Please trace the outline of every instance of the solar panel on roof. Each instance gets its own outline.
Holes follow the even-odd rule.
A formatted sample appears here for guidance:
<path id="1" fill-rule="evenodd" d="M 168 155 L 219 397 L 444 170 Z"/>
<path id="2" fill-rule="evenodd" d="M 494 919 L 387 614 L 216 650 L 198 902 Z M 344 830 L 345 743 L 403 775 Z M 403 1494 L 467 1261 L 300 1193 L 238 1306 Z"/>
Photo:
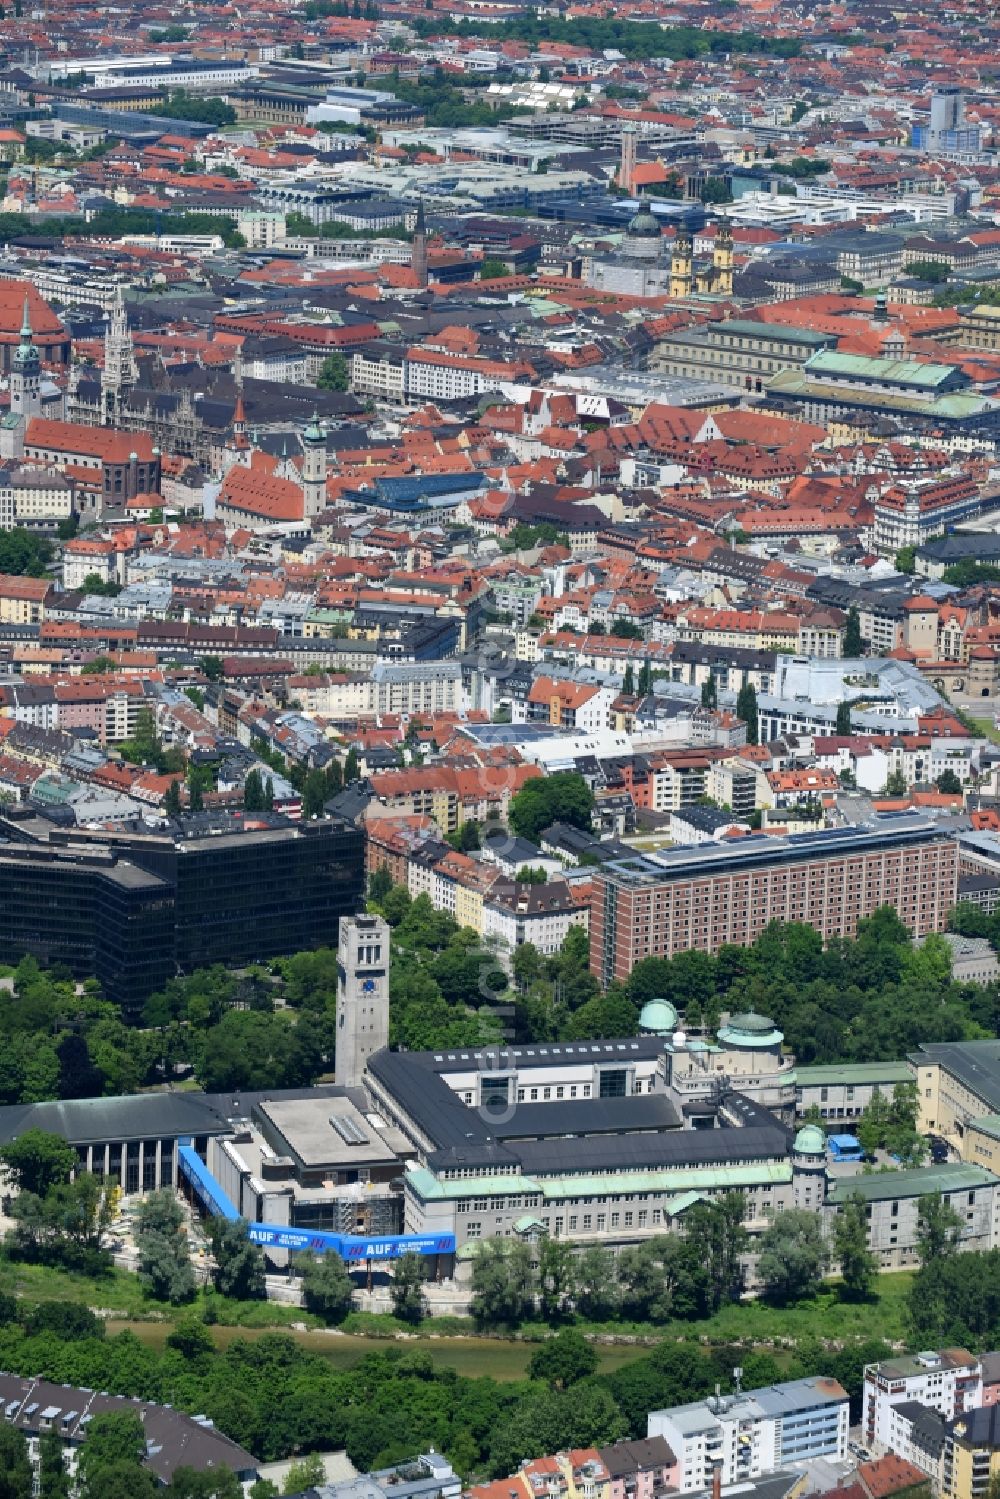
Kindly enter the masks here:
<path id="1" fill-rule="evenodd" d="M 349 1116 L 335 1116 L 330 1116 L 330 1123 L 337 1133 L 348 1146 L 358 1146 L 369 1142 L 370 1137 L 362 1130 L 354 1119 Z"/>

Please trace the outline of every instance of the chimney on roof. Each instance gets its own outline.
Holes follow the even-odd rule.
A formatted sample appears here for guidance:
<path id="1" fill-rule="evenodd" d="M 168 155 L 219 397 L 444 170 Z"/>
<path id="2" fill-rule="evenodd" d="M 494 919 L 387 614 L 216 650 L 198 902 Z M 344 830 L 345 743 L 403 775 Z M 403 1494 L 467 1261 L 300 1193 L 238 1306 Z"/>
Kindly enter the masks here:
<path id="1" fill-rule="evenodd" d="M 723 1464 L 721 1458 L 714 1458 L 712 1464 L 712 1482 L 711 1489 L 712 1499 L 721 1499 L 722 1479 L 722 1470 Z"/>

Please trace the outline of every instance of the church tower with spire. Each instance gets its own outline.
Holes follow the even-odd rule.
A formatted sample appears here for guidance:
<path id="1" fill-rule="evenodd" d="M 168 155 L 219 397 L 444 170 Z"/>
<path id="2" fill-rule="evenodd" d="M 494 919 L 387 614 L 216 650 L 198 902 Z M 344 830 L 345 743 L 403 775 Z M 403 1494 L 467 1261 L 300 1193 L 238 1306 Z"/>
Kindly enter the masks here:
<path id="1" fill-rule="evenodd" d="M 325 509 L 327 505 L 326 479 L 327 475 L 327 457 L 326 434 L 319 422 L 318 411 L 314 413 L 301 438 L 302 450 L 301 476 L 304 498 L 304 515 L 307 520 Z"/>
<path id="2" fill-rule="evenodd" d="M 24 301 L 23 315 L 19 346 L 13 355 L 10 379 L 10 414 L 22 417 L 24 422 L 41 413 L 41 364 L 38 350 L 33 341 L 28 296 Z"/>
<path id="3" fill-rule="evenodd" d="M 121 283 L 116 286 L 114 300 L 104 342 L 104 366 L 102 389 L 105 422 L 109 425 L 117 425 L 120 419 L 123 394 L 137 382 L 137 372 L 133 343 L 125 308 Z"/>

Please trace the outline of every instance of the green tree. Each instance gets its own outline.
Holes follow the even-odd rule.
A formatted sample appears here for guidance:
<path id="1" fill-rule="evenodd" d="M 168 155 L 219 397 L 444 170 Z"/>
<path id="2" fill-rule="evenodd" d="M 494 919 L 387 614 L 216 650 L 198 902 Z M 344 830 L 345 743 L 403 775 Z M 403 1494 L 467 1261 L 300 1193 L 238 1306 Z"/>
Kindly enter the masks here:
<path id="1" fill-rule="evenodd" d="M 325 1253 L 321 1255 L 300 1255 L 295 1265 L 302 1277 L 303 1302 L 307 1310 L 321 1317 L 327 1324 L 337 1324 L 351 1309 L 354 1286 L 343 1260 L 336 1253 Z"/>
<path id="2" fill-rule="evenodd" d="M 914 1276 L 908 1300 L 908 1311 L 915 1347 L 948 1346 L 993 1347 L 1000 1329 L 1000 1250 L 978 1253 L 945 1253 L 929 1259 Z"/>
<path id="3" fill-rule="evenodd" d="M 906 1164 L 919 1165 L 926 1152 L 926 1145 L 917 1128 L 919 1105 L 914 1084 L 900 1083 L 894 1087 L 891 1099 L 879 1090 L 874 1093 L 858 1124 L 857 1136 L 866 1154 L 872 1156 L 877 1149 L 884 1149 Z"/>
<path id="4" fill-rule="evenodd" d="M 518 1471 L 522 1461 L 541 1452 L 554 1452 L 617 1442 L 627 1433 L 626 1422 L 608 1390 L 596 1384 L 581 1382 L 565 1390 L 549 1389 L 525 1394 L 506 1419 L 498 1424 L 490 1441 L 488 1465 L 491 1476 L 498 1477 Z"/>
<path id="5" fill-rule="evenodd" d="M 537 948 L 530 942 L 525 942 L 515 948 L 512 960 L 513 973 L 516 983 L 524 991 L 541 978 L 543 971 L 543 960 Z"/>
<path id="6" fill-rule="evenodd" d="M 302 792 L 302 817 L 307 820 L 316 817 L 323 817 L 327 795 L 326 779 L 322 770 L 312 769 L 307 773 Z"/>
<path id="7" fill-rule="evenodd" d="M 539 1246 L 538 1273 L 538 1285 L 542 1313 L 547 1320 L 552 1321 L 564 1315 L 569 1311 L 575 1288 L 575 1257 L 571 1245 L 563 1240 L 545 1237 Z"/>
<path id="8" fill-rule="evenodd" d="M 860 1194 L 854 1194 L 838 1209 L 833 1226 L 833 1256 L 839 1262 L 845 1295 L 852 1300 L 864 1300 L 870 1295 L 877 1271 L 877 1259 L 868 1246 L 868 1228 L 866 1204 Z"/>
<path id="9" fill-rule="evenodd" d="M 326 1474 L 322 1458 L 317 1454 L 311 1454 L 292 1463 L 286 1474 L 283 1489 L 283 1495 L 298 1495 L 325 1482 Z"/>
<path id="10" fill-rule="evenodd" d="M 370 874 L 368 885 L 369 898 L 380 903 L 393 887 L 393 879 L 386 865 L 381 865 Z"/>
<path id="11" fill-rule="evenodd" d="M 595 1349 L 576 1328 L 568 1328 L 547 1339 L 533 1353 L 529 1366 L 529 1374 L 532 1379 L 543 1381 L 558 1389 L 564 1389 L 593 1374 L 597 1366 L 597 1355 Z"/>
<path id="12" fill-rule="evenodd" d="M 106 1330 L 105 1325 L 89 1308 L 71 1303 L 41 1302 L 26 1313 L 22 1313 L 22 1323 L 31 1337 L 53 1332 L 64 1343 L 104 1338 Z"/>
<path id="13" fill-rule="evenodd" d="M 718 706 L 717 682 L 713 671 L 701 685 L 701 704 L 703 708 L 715 710 Z"/>
<path id="14" fill-rule="evenodd" d="M 662 1235 L 622 1251 L 618 1258 L 618 1271 L 625 1311 L 636 1320 L 662 1322 L 672 1317 L 692 1317 L 706 1314 L 710 1299 L 708 1271 L 699 1247 L 691 1239 Z"/>
<path id="15" fill-rule="evenodd" d="M 169 1490 L 170 1499 L 243 1499 L 243 1488 L 232 1469 L 222 1467 L 199 1470 L 186 1466 L 175 1469 Z"/>
<path id="16" fill-rule="evenodd" d="M 956 1253 L 960 1241 L 963 1224 L 960 1217 L 951 1205 L 943 1200 L 940 1191 L 921 1196 L 918 1201 L 917 1234 L 916 1232 L 918 1256 L 922 1268 L 941 1258 Z"/>
<path id="17" fill-rule="evenodd" d="M 889 797 L 901 797 L 906 795 L 909 789 L 909 785 L 904 771 L 900 768 L 892 771 L 888 774 L 884 790 L 884 794 Z"/>
<path id="18" fill-rule="evenodd" d="M 394 928 L 399 926 L 406 918 L 413 903 L 408 889 L 401 885 L 394 885 L 384 898 L 382 905 L 386 921 Z"/>
<path id="19" fill-rule="evenodd" d="M 499 279 L 509 276 L 509 271 L 507 263 L 495 257 L 487 257 L 481 263 L 479 273 L 480 281 L 495 279 Z"/>
<path id="20" fill-rule="evenodd" d="M 851 707 L 849 702 L 843 701 L 838 705 L 836 718 L 835 733 L 839 736 L 848 736 L 852 735 Z"/>
<path id="21" fill-rule="evenodd" d="M 243 801 L 244 809 L 249 812 L 258 812 L 263 810 L 265 801 L 263 780 L 260 771 L 255 768 L 249 771 L 245 778 L 243 792 Z"/>
<path id="22" fill-rule="evenodd" d="M 905 546 L 896 553 L 894 565 L 897 572 L 906 575 L 913 575 L 916 569 L 915 554 L 916 550 L 915 546 Z"/>
<path id="23" fill-rule="evenodd" d="M 215 1345 L 209 1327 L 202 1321 L 193 1315 L 174 1325 L 166 1340 L 166 1346 L 180 1354 L 185 1361 L 193 1366 L 201 1365 L 214 1354 Z"/>
<path id="24" fill-rule="evenodd" d="M 221 1295 L 240 1301 L 263 1300 L 266 1294 L 264 1258 L 260 1248 L 248 1239 L 246 1220 L 229 1221 L 216 1217 L 209 1220 L 209 1234 L 215 1266 L 212 1283 Z"/>
<path id="25" fill-rule="evenodd" d="M 401 1256 L 395 1263 L 389 1288 L 394 1314 L 402 1320 L 415 1325 L 424 1319 L 427 1309 L 424 1287 L 426 1282 L 426 1269 L 423 1255 L 408 1253 Z"/>
<path id="26" fill-rule="evenodd" d="M 907 262 L 904 266 L 904 275 L 935 284 L 944 283 L 949 279 L 950 269 L 944 262 L 932 260 L 919 259 Z"/>
<path id="27" fill-rule="evenodd" d="M 728 180 L 721 176 L 709 176 L 703 182 L 700 193 L 701 201 L 705 204 L 714 204 L 729 203 L 733 201 L 732 191 Z"/>
<path id="28" fill-rule="evenodd" d="M 962 791 L 962 784 L 957 774 L 952 769 L 946 769 L 937 779 L 935 784 L 940 792 L 950 795 L 960 795 Z"/>
<path id="29" fill-rule="evenodd" d="M 39 1439 L 39 1499 L 69 1499 L 71 1490 L 70 1479 L 64 1460 L 64 1444 L 58 1432 L 50 1431 L 42 1433 Z"/>
<path id="30" fill-rule="evenodd" d="M 614 1255 L 602 1245 L 596 1244 L 585 1247 L 577 1256 L 575 1264 L 576 1288 L 576 1303 L 579 1310 L 588 1319 L 603 1320 L 614 1315 L 620 1305 L 620 1290 L 618 1285 Z"/>
<path id="31" fill-rule="evenodd" d="M 141 708 L 136 717 L 135 729 L 130 739 L 121 743 L 120 748 L 123 758 L 134 764 L 160 766 L 164 749 L 157 731 L 155 718 L 151 708 Z"/>
<path id="32" fill-rule="evenodd" d="M 624 696 L 632 696 L 635 692 L 635 680 L 633 668 L 630 662 L 626 667 L 623 679 L 622 692 Z"/>
<path id="33" fill-rule="evenodd" d="M 251 1486 L 249 1493 L 249 1499 L 280 1499 L 279 1489 L 270 1479 L 258 1479 Z"/>
<path id="34" fill-rule="evenodd" d="M 26 1130 L 0 1150 L 0 1157 L 18 1190 L 44 1197 L 51 1187 L 67 1183 L 77 1163 L 76 1151 L 60 1136 L 33 1127 Z"/>
<path id="35" fill-rule="evenodd" d="M 88 1424 L 86 1438 L 80 1453 L 78 1471 L 87 1499 L 103 1499 L 103 1484 L 108 1481 L 107 1474 L 122 1466 L 132 1467 L 138 1474 L 146 1454 L 145 1432 L 139 1414 L 129 1411 L 96 1414 Z"/>
<path id="36" fill-rule="evenodd" d="M 136 1242 L 139 1258 L 139 1278 L 146 1289 L 154 1298 L 176 1304 L 190 1300 L 194 1295 L 195 1283 L 186 1231 L 184 1214 L 172 1190 L 164 1189 L 143 1197 L 139 1208 L 136 1225 Z"/>
<path id="37" fill-rule="evenodd" d="M 3 1423 L 0 1427 L 0 1499 L 33 1499 L 33 1472 L 30 1460 L 27 1441 L 23 1433 L 16 1428 Z"/>
<path id="38" fill-rule="evenodd" d="M 585 830 L 590 828 L 594 799 L 593 794 L 583 777 L 577 773 L 565 771 L 529 779 L 511 800 L 510 823 L 515 832 L 535 843 L 544 829 L 556 822 L 563 822 Z"/>
<path id="39" fill-rule="evenodd" d="M 218 127 L 236 123 L 236 113 L 234 108 L 219 98 L 192 94 L 183 89 L 178 89 L 165 97 L 162 101 L 151 108 L 150 113 L 175 119 L 205 123 Z"/>
<path id="40" fill-rule="evenodd" d="M 180 781 L 176 778 L 170 782 L 164 797 L 164 810 L 167 816 L 172 817 L 180 816 L 181 810 Z"/>
<path id="41" fill-rule="evenodd" d="M 708 1203 L 695 1204 L 684 1217 L 685 1238 L 698 1247 L 708 1272 L 710 1306 L 713 1311 L 729 1302 L 738 1300 L 743 1288 L 742 1260 L 749 1247 L 749 1236 L 745 1228 L 746 1204 L 743 1194 L 732 1190 Z"/>
<path id="42" fill-rule="evenodd" d="M 530 1251 L 523 1243 L 498 1238 L 482 1240 L 472 1266 L 470 1311 L 480 1327 L 515 1327 L 534 1309 L 535 1280 Z"/>
<path id="43" fill-rule="evenodd" d="M 759 743 L 759 716 L 756 690 L 752 683 L 747 682 L 740 689 L 737 697 L 736 708 L 737 717 L 745 723 L 747 728 L 747 744 L 755 745 Z"/>
<path id="44" fill-rule="evenodd" d="M 848 658 L 859 658 L 863 653 L 863 643 L 859 612 L 856 606 L 851 606 L 848 612 L 843 643 L 844 656 Z"/>
<path id="45" fill-rule="evenodd" d="M 760 1238 L 757 1271 L 769 1297 L 782 1304 L 815 1294 L 828 1264 L 828 1252 L 819 1216 L 809 1210 L 791 1209 L 776 1216 Z"/>
<path id="46" fill-rule="evenodd" d="M 359 760 L 357 752 L 352 745 L 348 751 L 345 759 L 343 777 L 343 781 L 345 786 L 359 778 Z"/>
<path id="47" fill-rule="evenodd" d="M 43 577 L 52 559 L 53 551 L 51 543 L 42 536 L 21 527 L 0 533 L 0 573 Z"/>
<path id="48" fill-rule="evenodd" d="M 344 355 L 339 352 L 335 352 L 326 357 L 316 378 L 316 385 L 321 389 L 334 392 L 347 392 L 350 382 L 350 367 Z"/>

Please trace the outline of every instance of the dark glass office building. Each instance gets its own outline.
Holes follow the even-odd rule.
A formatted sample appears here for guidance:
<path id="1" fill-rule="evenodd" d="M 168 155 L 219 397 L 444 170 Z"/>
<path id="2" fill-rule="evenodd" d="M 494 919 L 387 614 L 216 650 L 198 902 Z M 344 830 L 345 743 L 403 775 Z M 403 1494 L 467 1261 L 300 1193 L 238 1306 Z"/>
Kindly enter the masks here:
<path id="1" fill-rule="evenodd" d="M 237 819 L 202 819 L 181 833 L 94 831 L 62 827 L 11 808 L 0 819 L 0 883 L 0 961 L 14 961 L 29 953 L 45 964 L 64 963 L 80 976 L 94 975 L 131 1018 L 137 1017 L 144 999 L 177 972 L 217 963 L 238 965 L 326 945 L 336 947 L 340 917 L 360 910 L 364 897 L 364 837 L 353 825 L 334 818 L 295 825 L 278 816 L 245 828 Z"/>
<path id="2" fill-rule="evenodd" d="M 75 851 L 9 844 L 0 846 L 0 957 L 13 963 L 30 954 L 44 965 L 64 964 L 79 976 L 96 976 L 108 996 L 130 1011 L 175 972 L 174 948 L 175 900 L 169 885 L 154 875 L 101 849 Z"/>

